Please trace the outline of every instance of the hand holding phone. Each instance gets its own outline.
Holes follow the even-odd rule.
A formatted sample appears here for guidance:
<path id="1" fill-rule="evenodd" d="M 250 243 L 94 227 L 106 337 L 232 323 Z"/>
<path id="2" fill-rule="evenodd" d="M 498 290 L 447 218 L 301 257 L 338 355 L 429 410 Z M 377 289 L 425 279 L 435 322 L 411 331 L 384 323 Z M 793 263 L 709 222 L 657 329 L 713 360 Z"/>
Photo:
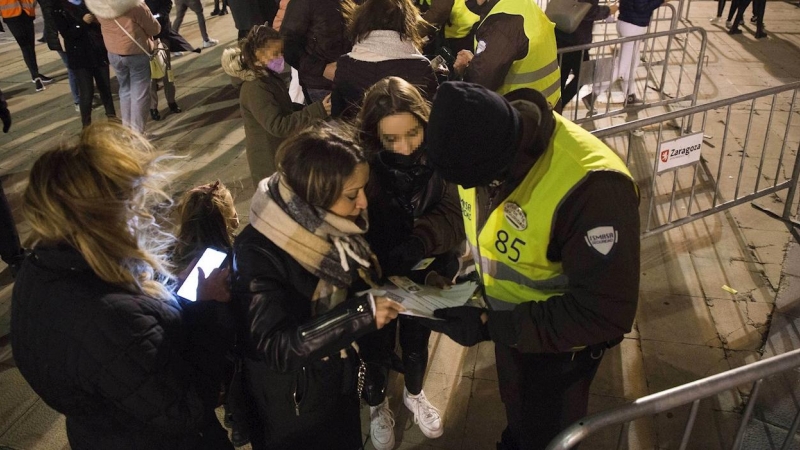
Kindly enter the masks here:
<path id="1" fill-rule="evenodd" d="M 228 287 L 228 269 L 220 269 L 227 258 L 227 253 L 211 248 L 207 248 L 201 257 L 194 265 L 189 274 L 181 284 L 177 291 L 177 295 L 189 301 L 204 300 L 216 300 L 224 302 L 229 301 L 230 297 Z M 218 295 L 222 298 L 215 298 L 214 295 Z"/>
<path id="2" fill-rule="evenodd" d="M 198 268 L 198 285 L 196 298 L 200 301 L 207 301 L 211 300 L 224 303 L 230 302 L 229 273 L 229 268 L 216 268 L 206 277 L 202 268 Z"/>

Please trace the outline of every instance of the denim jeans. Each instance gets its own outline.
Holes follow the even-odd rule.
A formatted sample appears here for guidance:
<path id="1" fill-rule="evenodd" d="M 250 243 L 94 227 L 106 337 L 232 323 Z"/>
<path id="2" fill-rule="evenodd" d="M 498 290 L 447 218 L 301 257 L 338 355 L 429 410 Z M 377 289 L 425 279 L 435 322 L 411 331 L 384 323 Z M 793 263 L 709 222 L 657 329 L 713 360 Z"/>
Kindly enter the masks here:
<path id="1" fill-rule="evenodd" d="M 79 93 L 79 87 L 76 75 L 74 70 L 69 68 L 68 57 L 66 53 L 62 51 L 57 51 L 68 71 L 68 76 L 69 84 L 74 104 L 79 104 L 80 100 Z"/>
<path id="2" fill-rule="evenodd" d="M 110 64 L 115 71 L 119 85 L 119 95 L 122 124 L 140 132 L 144 132 L 146 120 L 149 112 L 151 74 L 148 54 L 141 54 L 122 56 L 109 52 L 108 55 Z"/>

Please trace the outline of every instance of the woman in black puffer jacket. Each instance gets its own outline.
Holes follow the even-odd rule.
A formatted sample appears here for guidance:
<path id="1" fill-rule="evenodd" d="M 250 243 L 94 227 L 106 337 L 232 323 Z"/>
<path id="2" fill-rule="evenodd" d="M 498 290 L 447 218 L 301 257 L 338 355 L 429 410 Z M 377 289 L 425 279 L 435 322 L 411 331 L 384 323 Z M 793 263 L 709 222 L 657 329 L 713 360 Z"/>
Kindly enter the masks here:
<path id="1" fill-rule="evenodd" d="M 161 231 L 149 211 L 152 205 L 165 201 L 165 194 L 156 188 L 158 158 L 147 139 L 114 122 L 86 127 L 77 143 L 46 152 L 33 164 L 22 210 L 37 243 L 18 274 L 12 297 L 11 343 L 17 367 L 36 393 L 50 406 L 66 416 L 67 435 L 72 449 L 159 450 L 233 449 L 215 415 L 226 352 L 233 344 L 232 314 L 228 312 L 227 270 L 213 270 L 197 291 L 198 301 L 182 308 L 161 280 L 169 275 L 165 251 L 173 236 Z"/>

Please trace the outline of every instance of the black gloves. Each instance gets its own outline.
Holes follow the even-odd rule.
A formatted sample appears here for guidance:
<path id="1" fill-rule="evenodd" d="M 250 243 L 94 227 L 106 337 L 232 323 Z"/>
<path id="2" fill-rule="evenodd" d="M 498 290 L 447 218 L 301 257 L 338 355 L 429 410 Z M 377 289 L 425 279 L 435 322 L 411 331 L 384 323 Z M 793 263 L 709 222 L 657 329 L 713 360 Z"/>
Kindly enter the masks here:
<path id="1" fill-rule="evenodd" d="M 425 257 L 425 249 L 422 240 L 411 235 L 407 240 L 398 245 L 390 251 L 386 263 L 386 267 L 383 267 L 383 276 L 399 275 L 406 276 L 411 272 L 412 267 Z"/>
<path id="2" fill-rule="evenodd" d="M 464 346 L 472 346 L 483 341 L 492 340 L 489 333 L 488 324 L 484 324 L 481 319 L 481 315 L 487 311 L 485 309 L 469 306 L 461 306 L 448 308 L 438 309 L 434 311 L 435 317 L 445 320 L 437 320 L 423 319 L 422 323 L 432 330 L 446 334 L 454 341 Z"/>

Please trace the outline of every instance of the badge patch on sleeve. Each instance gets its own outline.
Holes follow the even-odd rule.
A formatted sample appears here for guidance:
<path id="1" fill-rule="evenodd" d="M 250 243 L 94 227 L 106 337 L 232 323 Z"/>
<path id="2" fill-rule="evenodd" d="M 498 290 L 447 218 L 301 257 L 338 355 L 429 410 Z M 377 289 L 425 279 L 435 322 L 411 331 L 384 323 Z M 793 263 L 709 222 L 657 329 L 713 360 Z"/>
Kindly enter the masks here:
<path id="1" fill-rule="evenodd" d="M 588 231 L 585 237 L 585 240 L 588 246 L 589 246 L 604 256 L 607 256 L 612 250 L 618 239 L 618 233 L 613 226 L 600 226 L 592 229 Z"/>
<path id="2" fill-rule="evenodd" d="M 478 41 L 475 52 L 475 55 L 477 55 L 481 53 L 485 50 L 486 46 L 486 42 L 484 41 Z"/>

